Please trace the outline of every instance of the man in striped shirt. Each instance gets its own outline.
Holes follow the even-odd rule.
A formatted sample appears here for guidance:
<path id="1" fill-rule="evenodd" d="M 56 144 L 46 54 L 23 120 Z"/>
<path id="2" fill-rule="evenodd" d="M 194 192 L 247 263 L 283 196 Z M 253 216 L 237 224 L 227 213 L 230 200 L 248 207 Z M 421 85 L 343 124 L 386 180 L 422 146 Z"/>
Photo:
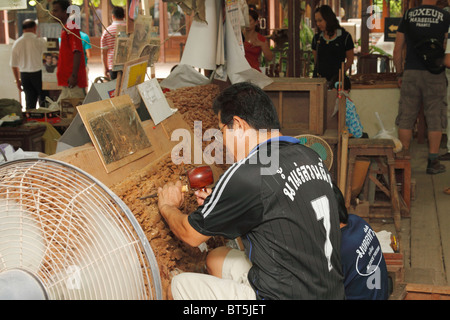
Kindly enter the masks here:
<path id="1" fill-rule="evenodd" d="M 222 236 L 229 239 L 241 238 L 246 252 L 223 247 L 212 250 L 207 259 L 207 268 L 210 274 L 182 273 L 173 277 L 170 290 L 174 299 L 344 299 L 343 275 L 341 270 L 339 217 L 331 177 L 319 155 L 311 149 L 299 143 L 298 139 L 280 135 L 279 130 L 280 125 L 275 107 L 265 92 L 252 84 L 243 82 L 235 84 L 224 90 L 215 100 L 213 108 L 219 117 L 219 131 L 224 132 L 223 141 L 225 146 L 233 155 L 236 161 L 221 177 L 213 189 L 206 192 L 196 194 L 200 205 L 192 214 L 186 215 L 179 210 L 184 200 L 180 180 L 175 184 L 169 183 L 158 190 L 158 204 L 160 212 L 175 235 L 183 241 L 193 246 L 198 246 L 213 236 Z"/>
<path id="2" fill-rule="evenodd" d="M 112 24 L 104 30 L 101 38 L 102 56 L 102 60 L 104 68 L 104 75 L 112 80 L 117 78 L 117 72 L 113 71 L 112 72 L 114 57 L 115 42 L 118 32 L 122 30 L 125 31 L 126 26 L 124 9 L 121 7 L 114 7 L 112 13 Z"/>

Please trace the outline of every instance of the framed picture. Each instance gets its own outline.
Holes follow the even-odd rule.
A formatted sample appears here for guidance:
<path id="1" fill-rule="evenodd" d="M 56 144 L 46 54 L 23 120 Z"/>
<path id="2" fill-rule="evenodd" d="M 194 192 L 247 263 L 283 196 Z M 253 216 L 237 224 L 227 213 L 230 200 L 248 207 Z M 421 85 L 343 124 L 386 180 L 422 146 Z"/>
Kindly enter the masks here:
<path id="1" fill-rule="evenodd" d="M 107 172 L 111 172 L 152 152 L 153 148 L 143 128 L 141 121 L 134 105 L 128 95 L 125 95 L 114 98 L 81 105 L 77 107 L 79 113 L 94 146 Z"/>
<path id="2" fill-rule="evenodd" d="M 59 51 L 59 39 L 57 38 L 47 38 L 47 50 L 52 52 L 55 51 Z"/>
<path id="3" fill-rule="evenodd" d="M 59 90 L 62 88 L 58 86 L 57 76 L 56 76 L 58 60 L 59 60 L 59 51 L 48 51 L 43 53 L 42 60 L 42 90 Z"/>
<path id="4" fill-rule="evenodd" d="M 151 16 L 139 15 L 134 24 L 134 30 L 131 36 L 130 35 L 131 41 L 131 51 L 128 59 L 131 60 L 138 58 L 140 53 L 146 45 L 150 43 L 153 20 Z"/>
<path id="5" fill-rule="evenodd" d="M 117 39 L 116 37 L 114 56 L 114 65 L 124 65 L 128 60 L 129 50 L 130 52 L 129 47 L 131 39 L 128 37 L 118 37 Z"/>
<path id="6" fill-rule="evenodd" d="M 119 91 L 120 95 L 125 94 L 128 89 L 144 82 L 148 66 L 148 62 L 149 58 L 148 56 L 144 56 L 127 62 L 124 65 L 123 72 L 120 83 L 116 89 L 116 96 Z"/>
<path id="7" fill-rule="evenodd" d="M 160 40 L 157 38 L 151 38 L 149 44 L 145 45 L 142 49 L 139 54 L 139 57 L 148 56 L 149 56 L 149 60 L 148 64 L 149 66 L 153 66 L 155 62 L 157 62 L 159 58 L 160 50 Z"/>

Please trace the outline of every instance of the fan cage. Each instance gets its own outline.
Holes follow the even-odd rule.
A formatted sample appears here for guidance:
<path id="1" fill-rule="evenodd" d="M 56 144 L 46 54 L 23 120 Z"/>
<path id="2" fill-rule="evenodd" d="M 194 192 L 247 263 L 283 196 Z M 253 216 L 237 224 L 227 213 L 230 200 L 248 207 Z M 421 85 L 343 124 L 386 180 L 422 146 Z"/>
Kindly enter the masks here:
<path id="1" fill-rule="evenodd" d="M 318 153 L 321 158 L 327 167 L 328 170 L 330 171 L 332 167 L 334 158 L 333 152 L 329 144 L 322 138 L 318 136 L 310 134 L 299 135 L 294 137 L 299 140 L 301 144 L 309 147 Z"/>
<path id="2" fill-rule="evenodd" d="M 72 165 L 55 160 L 42 158 L 16 160 L 0 165 L 0 272 L 17 269 L 24 270 L 34 275 L 40 282 L 50 299 L 161 299 L 161 282 L 157 263 L 149 243 L 135 217 L 123 201 L 98 180 Z"/>

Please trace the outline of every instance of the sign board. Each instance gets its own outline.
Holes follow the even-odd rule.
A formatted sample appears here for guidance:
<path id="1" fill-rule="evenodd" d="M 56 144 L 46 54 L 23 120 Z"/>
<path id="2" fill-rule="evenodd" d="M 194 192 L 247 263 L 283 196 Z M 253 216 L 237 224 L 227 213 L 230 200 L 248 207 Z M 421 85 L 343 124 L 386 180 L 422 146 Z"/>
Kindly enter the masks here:
<path id="1" fill-rule="evenodd" d="M 397 18 L 387 17 L 385 18 L 384 29 L 384 41 L 389 42 L 394 42 L 396 37 L 397 30 L 401 20 L 401 18 Z"/>

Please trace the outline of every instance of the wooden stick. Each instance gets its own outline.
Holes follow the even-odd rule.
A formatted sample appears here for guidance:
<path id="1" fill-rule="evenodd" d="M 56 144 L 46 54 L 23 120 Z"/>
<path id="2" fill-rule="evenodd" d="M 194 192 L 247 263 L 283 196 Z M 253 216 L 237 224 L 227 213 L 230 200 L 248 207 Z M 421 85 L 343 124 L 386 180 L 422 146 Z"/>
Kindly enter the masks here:
<path id="1" fill-rule="evenodd" d="M 141 200 L 144 200 L 149 198 L 153 198 L 157 197 L 158 194 L 157 193 L 153 193 L 155 194 L 151 194 L 143 197 L 138 198 Z M 182 185 L 182 192 L 187 192 L 189 189 L 188 185 L 184 185 L 183 187 Z"/>
<path id="2" fill-rule="evenodd" d="M 346 193 L 347 170 L 348 152 L 348 139 L 349 137 L 348 132 L 345 128 L 342 133 L 341 157 L 340 171 L 339 188 L 341 191 L 344 197 L 345 197 Z"/>

